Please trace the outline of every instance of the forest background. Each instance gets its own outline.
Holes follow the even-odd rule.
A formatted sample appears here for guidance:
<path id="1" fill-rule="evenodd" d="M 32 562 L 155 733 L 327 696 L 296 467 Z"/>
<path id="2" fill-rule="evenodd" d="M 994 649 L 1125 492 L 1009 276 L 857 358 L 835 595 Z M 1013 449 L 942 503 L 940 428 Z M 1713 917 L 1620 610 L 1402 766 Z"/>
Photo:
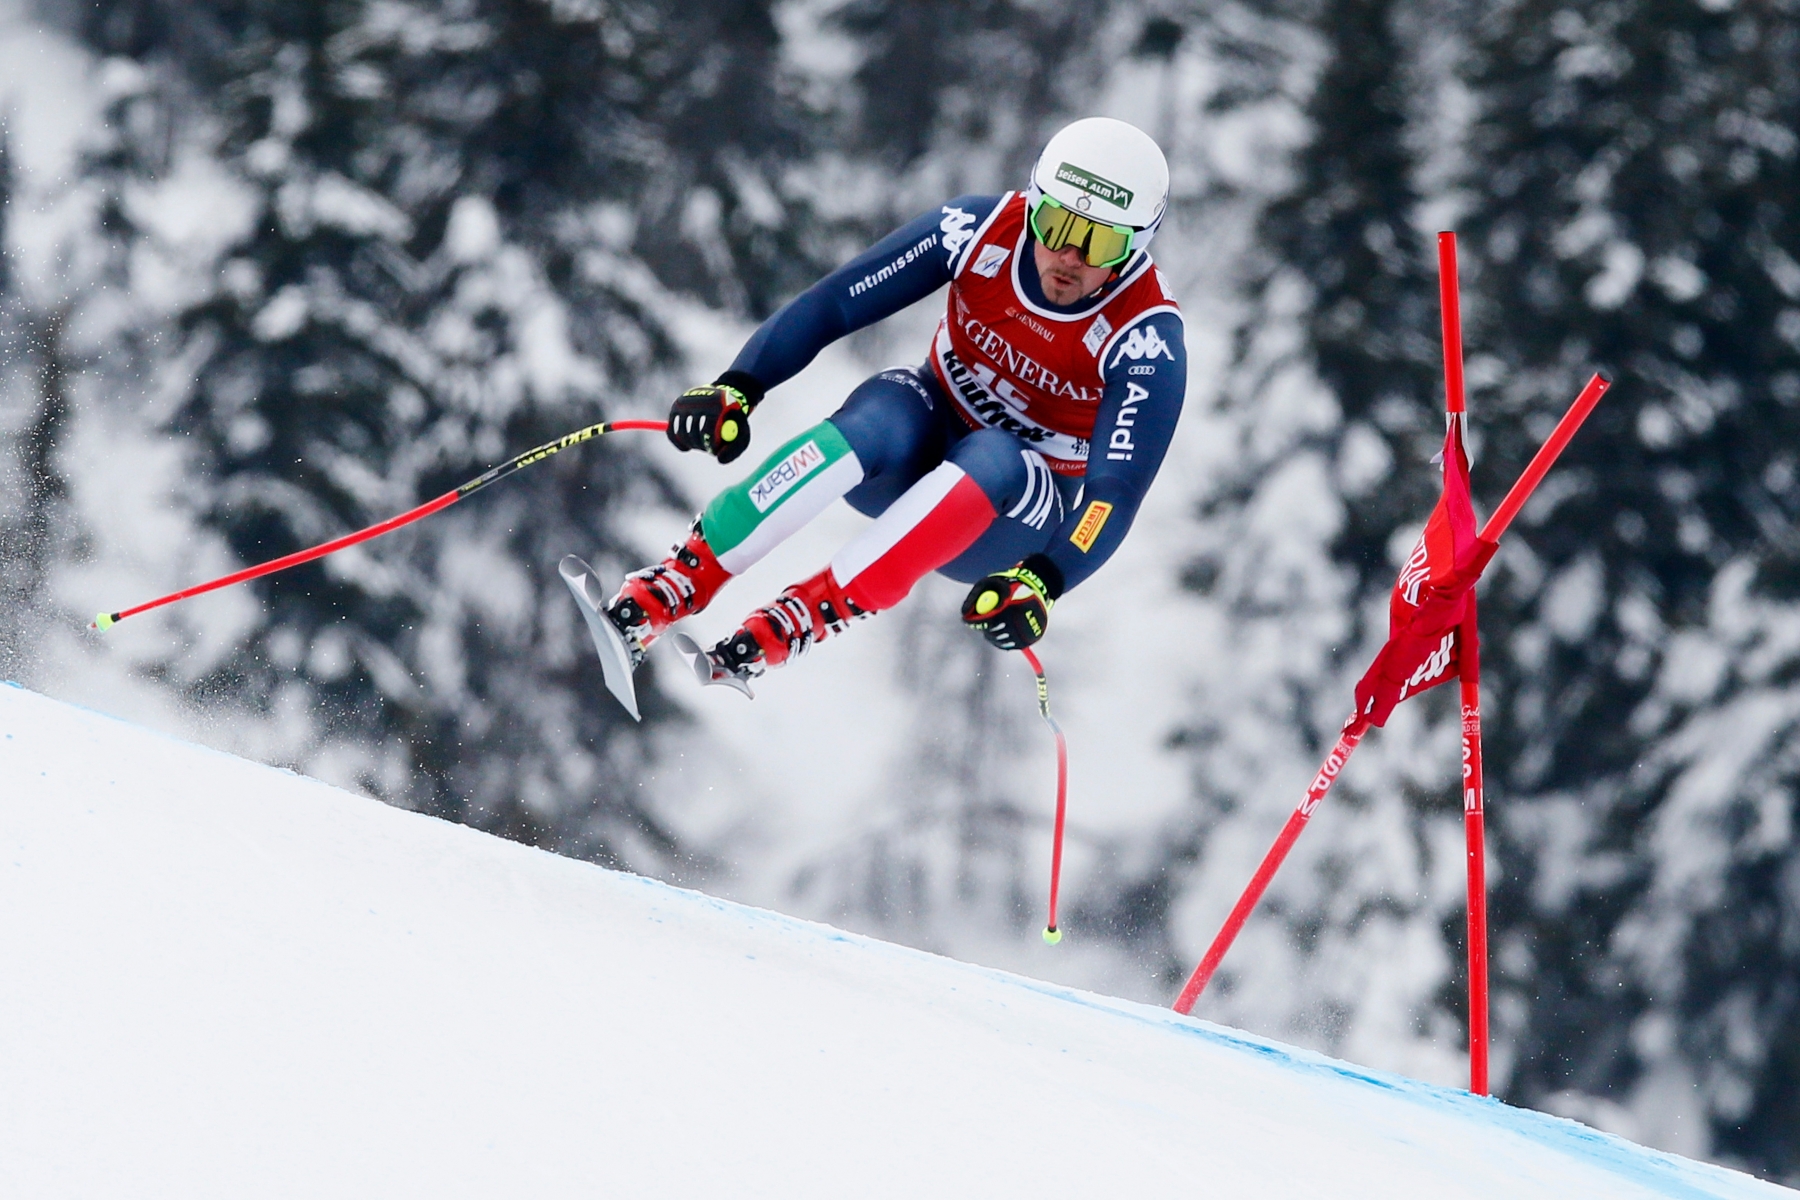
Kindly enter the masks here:
<path id="1" fill-rule="evenodd" d="M 969 959 L 1158 1003 L 1172 996 L 1318 762 L 1385 627 L 1385 595 L 1433 500 L 1442 406 L 1432 234 L 1461 233 L 1476 501 L 1491 506 L 1593 368 L 1616 385 L 1510 535 L 1482 589 L 1498 1093 L 1657 1145 L 1800 1182 L 1800 224 L 1800 2 L 1717 0 L 1261 0 L 1188 5 L 1127 0 L 697 0 L 679 5 L 600 0 L 0 2 L 0 671 L 33 687 L 518 840 Z M 1136 121 L 1167 149 L 1175 191 L 1154 254 L 1184 302 L 1193 371 L 1178 441 L 1130 540 L 1105 571 L 1059 604 L 1043 651 L 1074 757 L 1063 945 L 1039 943 L 1054 765 L 1026 671 L 958 628 L 959 586 L 929 579 L 906 604 L 770 678 L 757 702 L 695 691 L 653 655 L 638 726 L 610 703 L 554 563 L 574 551 L 615 575 L 659 556 L 730 470 L 628 434 L 558 457 L 417 526 L 315 565 L 88 633 L 89 617 L 391 516 L 534 444 L 603 417 L 660 416 L 674 393 L 721 370 L 760 317 L 892 226 L 957 194 L 1020 186 L 1041 141 L 1070 118 L 1099 113 Z M 1445 1084 L 1463 1080 L 1461 828 L 1454 707 L 1434 693 L 1370 738 L 1247 930 L 1198 1014 Z M 836 346 L 757 413 L 760 446 L 820 419 L 870 370 L 920 359 L 937 311 L 931 302 Z M 836 511 L 746 576 L 696 625 L 709 637 L 820 563 L 860 520 Z"/>

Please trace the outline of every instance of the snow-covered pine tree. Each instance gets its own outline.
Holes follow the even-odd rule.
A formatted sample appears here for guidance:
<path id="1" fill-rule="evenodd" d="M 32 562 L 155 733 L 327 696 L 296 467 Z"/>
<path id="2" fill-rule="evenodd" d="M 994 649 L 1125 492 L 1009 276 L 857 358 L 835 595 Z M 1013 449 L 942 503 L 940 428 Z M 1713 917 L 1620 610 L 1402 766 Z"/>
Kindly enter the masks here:
<path id="1" fill-rule="evenodd" d="M 1193 764 L 1196 794 L 1156 869 L 1173 877 L 1171 985 L 1196 962 L 1350 711 L 1352 683 L 1386 636 L 1386 595 L 1436 496 L 1443 407 L 1433 253 L 1420 217 L 1422 6 L 1388 1 L 1329 0 L 1298 19 L 1287 5 L 1245 5 L 1264 28 L 1239 61 L 1260 64 L 1223 102 L 1293 96 L 1304 137 L 1259 224 L 1248 267 L 1250 301 L 1219 414 L 1236 447 L 1206 491 L 1186 581 L 1210 611 L 1188 656 L 1199 664 L 1199 687 L 1180 740 Z M 1456 1008 L 1442 1003 L 1459 973 L 1444 932 L 1461 924 L 1459 807 L 1455 803 L 1455 721 L 1442 695 L 1400 709 L 1385 729 L 1373 734 L 1294 852 L 1204 1000 L 1202 1012 L 1371 1062 L 1451 1081 L 1461 1073 Z"/>
<path id="2" fill-rule="evenodd" d="M 0 119 L 0 672 L 11 678 L 29 678 L 36 661 L 35 646 L 52 611 L 47 580 L 58 553 L 65 551 L 73 530 L 69 519 L 67 488 L 58 459 L 69 426 L 71 353 L 65 335 L 73 306 L 67 293 L 30 294 L 16 266 L 10 219 L 18 185 L 10 149 L 11 129 Z"/>
<path id="3" fill-rule="evenodd" d="M 969 183 L 949 185 L 951 191 L 1009 186 L 1032 160 L 1044 137 L 1082 110 L 1082 99 L 1091 94 L 1103 62 L 1093 52 L 1117 5 L 1054 0 L 1051 4 L 998 0 L 971 4 L 945 0 L 852 0 L 835 15 L 835 22 L 856 38 L 864 54 L 855 74 L 854 144 L 890 166 L 906 170 L 929 167 L 934 183 L 962 175 Z M 979 176 L 1004 176 L 1002 183 Z"/>
<path id="4" fill-rule="evenodd" d="M 19 665 L 31 611 L 42 582 L 33 502 L 39 491 L 30 459 L 29 445 L 33 391 L 28 371 L 20 370 L 24 352 L 23 305 L 15 290 L 8 234 L 13 192 L 10 129 L 0 123 L 0 420 L 0 437 L 4 437 L 5 459 L 0 464 L 0 606 L 8 615 L 0 621 L 0 667 L 13 679 L 22 674 Z"/>
<path id="5" fill-rule="evenodd" d="M 222 170 L 237 230 L 204 294 L 181 309 L 165 363 L 178 362 L 193 380 L 168 429 L 192 448 L 191 502 L 243 561 L 260 561 L 362 526 L 441 493 L 513 453 L 630 406 L 633 392 L 671 361 L 676 288 L 753 308 L 801 262 L 804 223 L 780 196 L 769 161 L 801 135 L 776 84 L 775 32 L 766 4 L 567 5 L 528 0 L 472 0 L 444 5 L 260 3 L 248 5 L 121 0 L 82 13 L 82 35 L 101 53 L 144 65 L 143 83 L 114 109 L 121 149 L 98 168 L 122 179 L 115 225 L 145 240 L 144 205 L 179 198 L 169 146 L 203 141 Z M 644 454 L 624 437 L 555 458 L 410 531 L 255 585 L 267 614 L 191 692 L 248 703 L 277 718 L 290 760 L 390 799 L 601 861 L 666 864 L 679 848 L 635 788 L 651 727 L 676 715 L 645 672 L 646 728 L 632 727 L 606 695 L 554 565 L 573 549 L 618 574 L 664 548 L 627 543 L 617 519 L 632 506 L 671 504 L 675 494 Z"/>
<path id="6" fill-rule="evenodd" d="M 1487 8 L 1476 26 L 1478 121 L 1470 157 L 1470 255 L 1480 267 L 1471 346 L 1492 354 L 1480 400 L 1488 437 L 1477 471 L 1477 494 L 1490 497 L 1511 478 L 1590 368 L 1608 369 L 1616 385 L 1503 548 L 1484 599 L 1491 816 L 1496 831 L 1499 1033 L 1514 1058 L 1506 1092 L 1521 1103 L 1561 1105 L 1671 1148 L 1720 1155 L 1791 1179 L 1800 1168 L 1795 1047 L 1800 1044 L 1800 893 L 1795 866 L 1794 520 L 1800 513 L 1800 226 L 1796 226 L 1800 111 L 1800 13 L 1791 2 L 1748 5 L 1649 0 L 1586 8 L 1530 0 Z"/>

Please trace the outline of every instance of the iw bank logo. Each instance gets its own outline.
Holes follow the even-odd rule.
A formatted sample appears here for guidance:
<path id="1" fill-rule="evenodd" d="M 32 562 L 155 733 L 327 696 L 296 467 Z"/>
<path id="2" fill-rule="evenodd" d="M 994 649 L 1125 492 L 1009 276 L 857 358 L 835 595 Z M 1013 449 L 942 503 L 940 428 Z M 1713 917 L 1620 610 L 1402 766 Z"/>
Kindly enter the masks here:
<path id="1" fill-rule="evenodd" d="M 813 440 L 809 440 L 774 467 L 752 486 L 749 493 L 751 501 L 759 512 L 766 512 L 802 479 L 825 463 L 826 456 Z"/>

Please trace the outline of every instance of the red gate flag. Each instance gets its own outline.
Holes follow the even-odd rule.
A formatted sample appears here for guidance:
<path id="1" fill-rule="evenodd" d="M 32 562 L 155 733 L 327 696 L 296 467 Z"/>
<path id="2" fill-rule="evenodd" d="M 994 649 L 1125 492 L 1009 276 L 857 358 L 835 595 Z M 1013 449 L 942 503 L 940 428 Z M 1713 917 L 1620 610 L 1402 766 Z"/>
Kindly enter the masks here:
<path id="1" fill-rule="evenodd" d="M 1390 600 L 1390 637 L 1355 689 L 1357 709 L 1351 723 L 1359 727 L 1382 726 L 1397 703 L 1459 675 L 1459 630 L 1473 602 L 1473 588 L 1498 546 L 1478 535 L 1471 497 L 1468 460 L 1462 434 L 1463 414 L 1449 417 L 1443 453 L 1443 491 L 1414 550 L 1400 572 Z"/>
<path id="2" fill-rule="evenodd" d="M 1344 726 L 1336 744 L 1174 1003 L 1175 1012 L 1189 1014 L 1305 825 L 1371 725 L 1383 724 L 1396 703 L 1457 675 L 1464 681 L 1465 820 L 1469 830 L 1470 886 L 1471 1090 L 1485 1094 L 1487 1088 L 1485 891 L 1477 678 L 1479 653 L 1473 587 L 1497 549 L 1498 541 L 1611 383 L 1596 373 L 1481 531 L 1475 531 L 1462 429 L 1459 356 L 1452 374 L 1447 363 L 1451 415 L 1444 452 L 1444 490 L 1420 541 L 1401 573 L 1390 604 L 1390 639 L 1356 689 L 1358 707 Z M 1456 623 L 1467 620 L 1466 642 Z"/>

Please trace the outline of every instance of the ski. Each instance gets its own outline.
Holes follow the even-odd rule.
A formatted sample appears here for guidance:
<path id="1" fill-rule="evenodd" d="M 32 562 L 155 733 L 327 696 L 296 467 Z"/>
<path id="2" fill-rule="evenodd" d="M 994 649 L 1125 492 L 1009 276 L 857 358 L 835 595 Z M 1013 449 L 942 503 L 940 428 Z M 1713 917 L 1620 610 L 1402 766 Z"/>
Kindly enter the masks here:
<path id="1" fill-rule="evenodd" d="M 670 634 L 671 643 L 689 665 L 699 683 L 710 686 L 719 685 L 732 687 L 749 698 L 755 699 L 747 679 L 714 662 L 711 657 L 695 640 L 684 633 L 675 632 Z"/>
<path id="2" fill-rule="evenodd" d="M 588 627 L 601 662 L 606 687 L 635 720 L 641 720 L 634 687 L 632 650 L 621 633 L 604 614 L 608 594 L 593 569 L 576 555 L 566 555 L 559 565 L 559 573 L 575 598 Z"/>

